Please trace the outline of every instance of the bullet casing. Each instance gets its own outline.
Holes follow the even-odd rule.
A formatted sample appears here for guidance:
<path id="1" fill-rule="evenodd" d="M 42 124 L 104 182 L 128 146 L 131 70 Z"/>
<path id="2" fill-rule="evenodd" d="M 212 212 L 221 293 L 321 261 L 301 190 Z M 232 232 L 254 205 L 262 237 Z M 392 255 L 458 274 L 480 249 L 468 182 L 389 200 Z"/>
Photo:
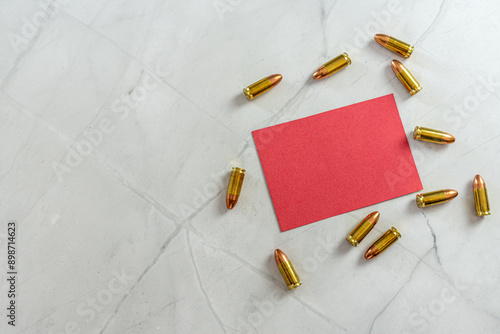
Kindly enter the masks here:
<path id="1" fill-rule="evenodd" d="M 287 262 L 280 264 L 278 267 L 287 286 L 288 286 L 289 290 L 291 290 L 301 285 L 300 280 L 293 266 L 290 261 L 287 261 Z"/>
<path id="2" fill-rule="evenodd" d="M 409 58 L 411 55 L 413 51 L 414 47 L 409 44 L 402 41 L 393 37 L 389 37 L 387 43 L 384 47 L 404 57 Z"/>
<path id="3" fill-rule="evenodd" d="M 314 73 L 313 78 L 316 79 L 322 79 L 330 76 L 335 73 L 351 64 L 351 60 L 347 53 L 344 53 L 334 58 L 323 65 Z"/>
<path id="4" fill-rule="evenodd" d="M 476 212 L 477 216 L 485 216 L 491 214 L 487 189 L 483 179 L 480 175 L 476 175 L 474 179 L 473 187 L 474 197 Z"/>
<path id="5" fill-rule="evenodd" d="M 385 233 L 376 241 L 374 243 L 369 249 L 366 254 L 372 250 L 374 251 L 374 255 L 373 257 L 377 256 L 382 253 L 395 243 L 398 239 L 402 238 L 400 232 L 394 227 L 390 227 L 392 228 Z"/>
<path id="6" fill-rule="evenodd" d="M 348 236 L 346 239 L 349 243 L 355 247 L 360 243 L 373 228 L 378 221 L 380 216 L 379 212 L 376 211 L 371 213 L 360 222 Z"/>
<path id="7" fill-rule="evenodd" d="M 420 91 L 422 88 L 418 82 L 410 72 L 397 60 L 393 60 L 391 64 L 394 72 L 399 80 L 408 91 L 412 95 L 413 95 Z"/>
<path id="8" fill-rule="evenodd" d="M 490 215 L 490 211 L 489 200 L 487 191 L 486 187 L 481 189 L 474 189 L 474 197 L 477 216 L 481 216 Z"/>
<path id="9" fill-rule="evenodd" d="M 228 209 L 232 209 L 238 200 L 240 195 L 243 182 L 246 170 L 238 167 L 233 167 L 232 170 L 227 190 L 226 202 Z"/>
<path id="10" fill-rule="evenodd" d="M 455 141 L 454 137 L 448 133 L 438 130 L 417 126 L 416 126 L 413 133 L 413 138 L 417 140 L 435 143 L 440 144 L 449 144 Z"/>
<path id="11" fill-rule="evenodd" d="M 276 249 L 274 254 L 276 263 L 281 274 L 290 291 L 296 288 L 302 284 L 292 264 L 284 252 L 279 249 Z"/>
<path id="12" fill-rule="evenodd" d="M 350 58 L 347 53 L 343 53 L 323 65 L 327 70 L 328 72 L 328 76 L 329 76 L 346 67 L 351 64 L 351 62 Z"/>
<path id="13" fill-rule="evenodd" d="M 269 90 L 278 84 L 281 80 L 283 76 L 276 74 L 264 78 L 247 87 L 243 89 L 243 91 L 247 99 L 251 100 Z"/>
<path id="14" fill-rule="evenodd" d="M 416 205 L 420 208 L 431 206 L 444 203 L 454 198 L 458 195 L 458 192 L 451 190 L 440 190 L 416 195 Z"/>
<path id="15" fill-rule="evenodd" d="M 228 186 L 227 193 L 228 194 L 236 195 L 239 196 L 241 191 L 242 186 L 246 170 L 238 167 L 233 167 L 232 170 Z"/>

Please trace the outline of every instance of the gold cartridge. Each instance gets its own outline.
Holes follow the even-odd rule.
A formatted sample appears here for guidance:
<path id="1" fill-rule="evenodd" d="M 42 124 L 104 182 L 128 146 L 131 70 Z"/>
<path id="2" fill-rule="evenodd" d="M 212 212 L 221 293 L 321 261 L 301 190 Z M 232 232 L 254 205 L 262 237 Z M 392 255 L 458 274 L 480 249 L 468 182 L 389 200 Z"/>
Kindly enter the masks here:
<path id="1" fill-rule="evenodd" d="M 445 203 L 453 199 L 458 195 L 457 191 L 449 189 L 443 189 L 445 190 L 440 190 L 416 195 L 416 203 L 419 208 L 421 208 L 435 205 Z"/>
<path id="2" fill-rule="evenodd" d="M 384 234 L 369 248 L 365 254 L 365 259 L 369 260 L 376 257 L 385 251 L 399 239 L 401 238 L 400 232 L 394 227 L 393 227 Z"/>
<path id="3" fill-rule="evenodd" d="M 414 47 L 409 44 L 402 41 L 393 37 L 383 34 L 375 34 L 374 38 L 376 42 L 384 47 L 389 50 L 404 57 L 409 58 L 413 51 Z"/>
<path id="4" fill-rule="evenodd" d="M 246 170 L 238 167 L 233 167 L 232 170 L 227 190 L 226 199 L 226 205 L 228 209 L 233 209 L 238 201 L 240 194 Z"/>
<path id="5" fill-rule="evenodd" d="M 359 223 L 353 231 L 348 235 L 346 239 L 349 243 L 355 247 L 362 241 L 365 237 L 373 228 L 378 221 L 380 216 L 379 212 L 376 211 L 371 213 Z"/>
<path id="6" fill-rule="evenodd" d="M 346 67 L 351 64 L 351 60 L 348 55 L 345 51 L 344 53 L 340 55 L 329 61 L 316 70 L 312 77 L 316 80 L 325 78 L 329 76 Z"/>
<path id="7" fill-rule="evenodd" d="M 264 78 L 249 86 L 243 89 L 245 95 L 248 100 L 252 100 L 263 93 L 269 90 L 278 84 L 279 84 L 282 79 L 282 75 L 278 74 L 274 74 Z"/>
<path id="8" fill-rule="evenodd" d="M 290 290 L 294 289 L 302 284 L 292 264 L 289 260 L 285 253 L 279 249 L 276 249 L 274 253 L 275 260 L 279 270 L 286 284 Z"/>
<path id="9" fill-rule="evenodd" d="M 455 137 L 448 133 L 438 130 L 417 126 L 416 126 L 413 133 L 413 139 L 417 140 L 435 143 L 440 144 L 450 144 L 455 142 Z"/>
<path id="10" fill-rule="evenodd" d="M 402 63 L 396 60 L 392 60 L 391 65 L 392 68 L 397 77 L 406 89 L 413 95 L 420 91 L 422 88 L 420 85 L 410 72 L 404 67 Z"/>
<path id="11" fill-rule="evenodd" d="M 486 186 L 484 180 L 479 174 L 474 177 L 473 183 L 474 199 L 477 216 L 481 216 L 490 215 L 490 208 L 488 195 Z"/>

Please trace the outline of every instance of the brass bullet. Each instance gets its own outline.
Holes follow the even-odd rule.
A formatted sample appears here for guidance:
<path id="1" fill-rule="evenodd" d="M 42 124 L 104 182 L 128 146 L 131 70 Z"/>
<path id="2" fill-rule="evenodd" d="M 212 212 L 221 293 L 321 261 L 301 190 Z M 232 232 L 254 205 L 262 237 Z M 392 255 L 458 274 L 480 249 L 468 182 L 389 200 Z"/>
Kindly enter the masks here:
<path id="1" fill-rule="evenodd" d="M 248 100 L 252 100 L 263 93 L 269 90 L 281 82 L 283 76 L 279 74 L 275 74 L 264 78 L 247 87 L 243 89 L 245 95 Z"/>
<path id="2" fill-rule="evenodd" d="M 440 144 L 450 144 L 455 142 L 455 137 L 448 133 L 438 130 L 417 126 L 416 126 L 413 133 L 413 138 L 417 140 L 435 143 Z"/>
<path id="3" fill-rule="evenodd" d="M 274 253 L 275 260 L 278 267 L 286 284 L 290 290 L 294 289 L 302 284 L 293 266 L 284 252 L 277 248 Z"/>
<path id="4" fill-rule="evenodd" d="M 473 187 L 475 204 L 477 216 L 481 216 L 490 215 L 490 209 L 488 195 L 486 186 L 484 180 L 480 175 L 475 175 L 473 182 Z"/>
<path id="5" fill-rule="evenodd" d="M 237 202 L 239 198 L 246 170 L 238 167 L 233 167 L 232 170 L 227 190 L 226 200 L 226 204 L 228 209 L 233 209 Z"/>
<path id="6" fill-rule="evenodd" d="M 394 72 L 400 81 L 410 93 L 412 95 L 413 95 L 420 91 L 422 88 L 415 78 L 412 75 L 403 65 L 402 63 L 396 60 L 392 60 L 391 65 L 392 68 Z"/>
<path id="7" fill-rule="evenodd" d="M 366 251 L 365 255 L 365 259 L 369 260 L 376 257 L 382 253 L 399 239 L 401 238 L 401 234 L 395 227 L 391 227 L 391 229 L 384 234 Z"/>
<path id="8" fill-rule="evenodd" d="M 444 203 L 449 201 L 453 199 L 458 195 L 457 191 L 449 189 L 443 189 L 445 190 L 440 190 L 432 192 L 420 194 L 416 195 L 416 202 L 418 207 L 421 208 L 425 207 Z"/>
<path id="9" fill-rule="evenodd" d="M 329 61 L 316 70 L 312 77 L 316 80 L 325 78 L 329 76 L 346 67 L 351 64 L 351 60 L 348 55 L 345 51 L 344 53 L 340 55 Z"/>
<path id="10" fill-rule="evenodd" d="M 371 213 L 360 222 L 356 227 L 348 236 L 346 239 L 349 243 L 355 247 L 362 241 L 365 237 L 373 228 L 378 221 L 381 214 L 377 211 Z"/>
<path id="11" fill-rule="evenodd" d="M 409 58 L 413 51 L 414 47 L 409 44 L 402 41 L 393 37 L 383 34 L 376 34 L 374 37 L 375 41 L 382 46 L 391 51 L 404 57 Z"/>

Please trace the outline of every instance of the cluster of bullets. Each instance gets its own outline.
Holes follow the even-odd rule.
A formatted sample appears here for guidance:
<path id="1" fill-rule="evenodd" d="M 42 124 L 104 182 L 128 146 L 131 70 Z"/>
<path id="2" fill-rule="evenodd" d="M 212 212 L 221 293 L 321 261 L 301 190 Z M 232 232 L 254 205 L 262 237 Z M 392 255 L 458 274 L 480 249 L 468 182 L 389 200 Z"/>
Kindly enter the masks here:
<path id="1" fill-rule="evenodd" d="M 317 80 L 326 78 L 346 67 L 351 64 L 351 60 L 348 54 L 344 52 L 340 55 L 332 59 L 317 69 L 313 75 L 313 79 Z M 243 89 L 244 94 L 249 101 L 274 87 L 282 81 L 282 74 L 275 74 L 264 78 L 249 86 Z M 422 88 L 418 82 L 402 63 L 397 60 L 392 60 L 391 66 L 396 76 L 407 90 L 413 95 L 420 91 Z M 413 51 L 414 47 L 393 37 L 382 34 L 376 34 L 374 38 L 377 43 L 394 52 L 406 58 L 410 57 Z"/>
<path id="2" fill-rule="evenodd" d="M 252 100 L 263 93 L 268 91 L 280 83 L 282 79 L 282 74 L 274 74 L 260 80 L 245 88 L 243 90 L 245 96 L 248 100 Z M 344 53 L 334 58 L 323 65 L 315 71 L 313 75 L 313 79 L 317 80 L 322 79 L 328 77 L 351 64 L 351 60 L 347 53 Z"/>
<path id="3" fill-rule="evenodd" d="M 413 133 L 413 138 L 416 140 L 429 142 L 437 144 L 450 144 L 455 142 L 455 137 L 447 132 L 419 126 L 416 126 Z M 418 207 L 421 208 L 447 202 L 453 199 L 458 195 L 457 191 L 450 189 L 445 189 L 416 195 L 416 202 Z M 478 216 L 490 215 L 488 195 L 484 181 L 480 175 L 476 175 L 473 182 L 473 187 L 476 212 Z M 374 38 L 379 44 L 392 51 L 406 58 L 410 57 L 413 51 L 414 47 L 393 37 L 381 34 L 377 34 Z M 421 86 L 406 68 L 398 60 L 393 60 L 391 63 L 392 68 L 397 77 L 409 92 L 412 96 L 421 90 Z"/>
<path id="4" fill-rule="evenodd" d="M 455 142 L 455 137 L 447 132 L 419 126 L 416 126 L 413 133 L 413 138 L 416 140 L 429 142 L 437 144 L 450 144 Z M 449 189 L 445 189 L 416 195 L 416 203 L 419 208 L 445 203 L 457 197 L 458 193 L 456 190 Z M 489 201 L 487 191 L 484 180 L 480 175 L 475 175 L 473 182 L 473 189 L 476 212 L 477 216 L 481 216 L 490 215 Z M 407 58 L 411 57 L 414 47 L 393 37 L 380 34 L 376 34 L 375 39 L 379 44 L 392 51 Z M 421 86 L 400 62 L 393 60 L 391 64 L 394 71 L 401 82 L 412 95 L 421 90 Z"/>
<path id="5" fill-rule="evenodd" d="M 291 291 L 302 284 L 291 262 L 283 251 L 276 249 L 274 255 L 277 266 L 287 286 Z M 355 248 L 364 239 L 377 223 L 380 217 L 380 213 L 376 211 L 371 213 L 361 221 L 345 239 Z M 429 142 L 437 144 L 450 144 L 455 142 L 455 137 L 446 132 L 416 125 L 412 136 L 416 140 Z M 402 237 L 396 227 L 392 227 L 386 232 L 369 247 L 364 256 L 368 260 L 377 257 Z M 228 209 L 233 209 L 239 198 L 245 174 L 245 169 L 233 166 L 227 190 L 226 203 Z M 487 190 L 483 178 L 479 175 L 475 175 L 473 182 L 473 189 L 475 205 L 477 216 L 490 215 L 490 210 Z M 419 208 L 445 203 L 453 199 L 458 195 L 457 191 L 450 189 L 445 189 L 416 195 L 416 203 Z M 344 52 L 321 66 L 313 73 L 313 79 L 317 80 L 326 78 L 351 64 L 351 60 L 348 54 Z M 395 59 L 391 63 L 391 67 L 397 78 L 412 96 L 420 91 L 422 87 L 415 78 L 401 62 Z M 253 84 L 243 89 L 246 99 L 251 100 L 268 91 L 280 83 L 282 79 L 282 74 L 274 74 L 260 80 Z M 376 42 L 391 51 L 406 58 L 410 57 L 414 49 L 411 45 L 393 37 L 383 34 L 376 34 L 374 38 Z"/>
<path id="6" fill-rule="evenodd" d="M 290 291 L 301 285 L 299 277 L 289 259 L 283 251 L 277 248 L 274 253 L 275 260 L 279 270 Z M 377 223 L 380 217 L 380 213 L 376 211 L 371 213 L 360 222 L 348 236 L 346 239 L 352 246 L 357 247 L 361 242 L 374 227 Z M 401 234 L 395 227 L 391 227 L 388 231 L 381 236 L 369 247 L 364 256 L 368 260 L 376 257 L 385 251 L 399 239 L 401 238 Z"/>
<path id="7" fill-rule="evenodd" d="M 483 216 L 490 215 L 490 208 L 488 194 L 486 186 L 484 180 L 480 175 L 476 175 L 473 180 L 473 193 L 476 212 L 476 216 Z M 457 191 L 450 189 L 444 189 L 440 190 L 416 195 L 416 203 L 419 208 L 422 208 L 439 204 L 445 203 L 457 197 L 458 193 Z"/>
<path id="8" fill-rule="evenodd" d="M 354 229 L 346 238 L 346 239 L 352 246 L 357 247 L 359 243 L 363 240 L 374 227 L 377 223 L 380 217 L 380 213 L 377 211 L 371 213 L 360 222 Z M 365 259 L 369 260 L 376 257 L 382 253 L 387 249 L 399 239 L 401 238 L 401 234 L 395 227 L 391 227 L 391 228 L 372 244 L 368 249 L 364 255 Z"/>

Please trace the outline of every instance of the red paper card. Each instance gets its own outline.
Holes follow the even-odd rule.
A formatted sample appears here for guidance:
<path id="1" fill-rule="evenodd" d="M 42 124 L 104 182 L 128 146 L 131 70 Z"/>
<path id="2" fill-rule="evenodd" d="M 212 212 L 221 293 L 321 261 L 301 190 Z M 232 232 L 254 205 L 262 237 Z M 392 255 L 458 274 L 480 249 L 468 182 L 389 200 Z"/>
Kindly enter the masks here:
<path id="1" fill-rule="evenodd" d="M 422 185 L 409 146 L 393 95 L 392 94 L 289 122 L 254 131 L 253 136 L 281 230 L 281 232 L 420 190 Z"/>

